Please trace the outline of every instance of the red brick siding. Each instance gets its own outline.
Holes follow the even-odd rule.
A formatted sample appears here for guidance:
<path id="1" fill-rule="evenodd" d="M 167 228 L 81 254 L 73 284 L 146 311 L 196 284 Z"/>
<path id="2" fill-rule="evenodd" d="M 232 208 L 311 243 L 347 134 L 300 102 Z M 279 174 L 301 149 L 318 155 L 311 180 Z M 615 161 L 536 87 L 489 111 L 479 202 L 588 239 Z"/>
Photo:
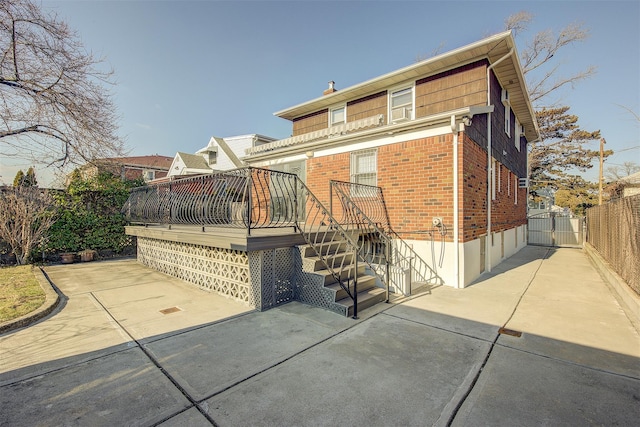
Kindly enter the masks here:
<path id="1" fill-rule="evenodd" d="M 404 239 L 427 240 L 431 239 L 425 232 L 432 231 L 432 217 L 441 217 L 448 230 L 445 241 L 453 241 L 453 155 L 452 151 L 453 135 L 449 134 L 378 147 L 377 160 L 377 185 L 382 188 L 392 226 Z M 486 234 L 487 158 L 486 151 L 463 133 L 459 133 L 458 153 L 460 163 L 459 176 L 460 242 L 468 242 Z M 492 230 L 498 232 L 526 223 L 526 191 L 514 188 L 514 173 L 509 174 L 508 169 L 501 165 L 501 191 L 496 190 L 496 200 L 492 202 Z M 307 185 L 323 204 L 329 207 L 329 180 L 350 181 L 350 152 L 331 156 L 309 159 L 307 163 Z M 514 191 L 518 191 L 518 205 L 514 204 Z M 507 182 L 511 178 L 510 190 Z"/>
<path id="2" fill-rule="evenodd" d="M 462 152 L 460 156 L 461 168 L 462 175 L 459 181 L 462 187 L 460 193 L 462 198 L 459 205 L 461 210 L 461 215 L 460 220 L 462 228 L 460 233 L 460 237 L 463 242 L 470 241 L 478 238 L 482 235 L 486 235 L 487 221 L 487 205 L 486 201 L 487 193 L 487 152 L 462 132 L 461 137 L 462 142 L 461 147 Z"/>
<path id="3" fill-rule="evenodd" d="M 496 162 L 498 168 L 500 168 L 500 173 L 496 172 L 496 198 L 492 202 L 492 231 L 498 232 L 516 227 L 527 223 L 526 214 L 526 189 L 515 188 L 514 181 L 515 175 L 509 171 L 506 167 L 498 162 Z M 515 195 L 514 190 L 518 192 L 517 198 L 518 204 L 515 204 Z M 498 187 L 498 177 L 500 181 L 500 187 Z M 510 179 L 510 184 L 507 183 Z"/>

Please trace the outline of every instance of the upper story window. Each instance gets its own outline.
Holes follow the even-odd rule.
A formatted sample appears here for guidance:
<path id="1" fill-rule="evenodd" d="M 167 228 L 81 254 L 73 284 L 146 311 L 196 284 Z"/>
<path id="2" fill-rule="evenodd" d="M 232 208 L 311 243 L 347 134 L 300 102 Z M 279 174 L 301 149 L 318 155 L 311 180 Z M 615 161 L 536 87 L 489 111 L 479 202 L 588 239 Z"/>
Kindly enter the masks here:
<path id="1" fill-rule="evenodd" d="M 330 121 L 329 126 L 332 126 L 344 123 L 346 122 L 346 109 L 345 105 L 340 107 L 334 108 L 330 110 L 329 119 Z"/>
<path id="2" fill-rule="evenodd" d="M 150 181 L 154 179 L 155 179 L 155 171 L 151 170 L 146 170 L 144 171 L 144 175 L 143 177 L 145 181 Z"/>
<path id="3" fill-rule="evenodd" d="M 398 122 L 406 120 L 411 120 L 413 117 L 413 106 L 414 102 L 413 91 L 413 87 L 409 87 L 390 92 L 390 118 L 389 122 L 392 123 Z"/>

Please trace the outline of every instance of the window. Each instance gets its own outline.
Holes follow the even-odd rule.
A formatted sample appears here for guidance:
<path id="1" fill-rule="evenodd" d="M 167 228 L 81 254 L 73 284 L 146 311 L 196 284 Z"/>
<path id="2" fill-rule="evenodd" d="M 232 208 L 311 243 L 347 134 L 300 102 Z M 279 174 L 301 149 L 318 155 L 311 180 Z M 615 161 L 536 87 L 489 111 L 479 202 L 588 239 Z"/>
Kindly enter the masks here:
<path id="1" fill-rule="evenodd" d="M 148 171 L 144 171 L 144 180 L 146 181 L 150 181 L 154 179 L 155 177 L 155 171 L 151 170 L 146 170 Z"/>
<path id="2" fill-rule="evenodd" d="M 346 122 L 346 110 L 345 106 L 340 106 L 342 107 L 335 108 L 330 110 L 330 121 L 329 126 L 332 126 L 344 123 Z"/>
<path id="3" fill-rule="evenodd" d="M 519 122 L 517 118 L 515 120 L 515 133 L 514 144 L 517 150 L 520 151 L 520 139 L 521 137 L 524 133 L 522 129 L 522 125 Z"/>
<path id="4" fill-rule="evenodd" d="M 390 118 L 389 122 L 392 123 L 398 122 L 406 120 L 411 120 L 413 117 L 413 87 L 410 87 L 390 92 Z"/>
<path id="5" fill-rule="evenodd" d="M 514 204 L 517 205 L 518 203 L 518 177 L 514 177 Z"/>
<path id="6" fill-rule="evenodd" d="M 504 121 L 505 128 L 505 132 L 509 138 L 511 135 L 510 129 L 511 125 L 511 110 L 510 105 L 505 105 L 505 123 Z"/>
<path id="7" fill-rule="evenodd" d="M 496 161 L 493 157 L 491 163 L 491 196 L 492 200 L 496 200 Z"/>
<path id="8" fill-rule="evenodd" d="M 377 185 L 377 149 L 369 149 L 367 150 L 357 151 L 351 153 L 351 157 L 350 174 L 352 183 L 374 186 Z M 358 194 L 353 194 L 354 196 L 358 196 Z"/>

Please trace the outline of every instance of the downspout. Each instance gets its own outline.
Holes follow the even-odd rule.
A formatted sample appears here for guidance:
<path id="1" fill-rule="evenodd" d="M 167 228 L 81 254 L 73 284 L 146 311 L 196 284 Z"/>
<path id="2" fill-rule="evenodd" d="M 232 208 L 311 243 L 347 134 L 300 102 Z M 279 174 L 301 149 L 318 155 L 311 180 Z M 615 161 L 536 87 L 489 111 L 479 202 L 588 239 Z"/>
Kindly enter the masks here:
<path id="1" fill-rule="evenodd" d="M 492 203 L 492 127 L 491 125 L 492 117 L 491 113 L 488 113 L 487 128 L 487 235 L 485 245 L 485 251 L 487 266 L 487 271 L 491 272 L 492 265 L 491 258 L 491 215 L 492 211 L 491 207 Z M 515 49 L 512 47 L 509 52 L 495 62 L 491 64 L 487 67 L 487 106 L 491 106 L 491 90 L 490 71 L 497 65 L 509 57 L 514 53 Z"/>
<path id="2" fill-rule="evenodd" d="M 456 288 L 461 288 L 460 284 L 459 269 L 460 265 L 459 258 L 460 254 L 459 239 L 459 202 L 458 173 L 459 169 L 458 162 L 458 132 L 455 115 L 451 115 L 451 128 L 453 135 L 453 229 L 454 251 L 454 280 Z"/>

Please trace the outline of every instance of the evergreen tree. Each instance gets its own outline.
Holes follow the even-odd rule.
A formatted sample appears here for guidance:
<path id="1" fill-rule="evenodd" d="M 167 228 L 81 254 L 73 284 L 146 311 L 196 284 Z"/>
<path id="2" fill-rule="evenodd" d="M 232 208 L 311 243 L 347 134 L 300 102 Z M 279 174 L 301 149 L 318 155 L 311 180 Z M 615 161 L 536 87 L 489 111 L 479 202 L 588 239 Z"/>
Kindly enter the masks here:
<path id="1" fill-rule="evenodd" d="M 14 178 L 13 183 L 13 187 L 17 187 L 22 186 L 24 179 L 25 175 L 23 171 L 21 170 L 19 170 Z"/>

